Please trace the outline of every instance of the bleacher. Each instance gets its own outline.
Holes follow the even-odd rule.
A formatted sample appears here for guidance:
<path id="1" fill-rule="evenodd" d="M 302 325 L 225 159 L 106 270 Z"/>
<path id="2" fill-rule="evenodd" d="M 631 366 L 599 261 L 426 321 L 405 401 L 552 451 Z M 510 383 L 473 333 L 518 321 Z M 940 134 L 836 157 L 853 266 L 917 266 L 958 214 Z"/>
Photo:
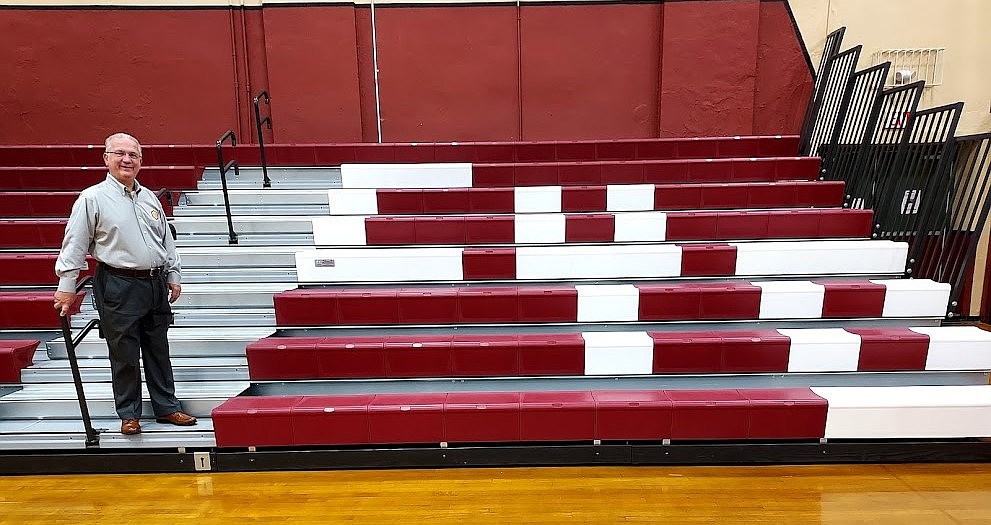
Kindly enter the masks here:
<path id="1" fill-rule="evenodd" d="M 559 143 L 268 146 L 283 166 L 269 169 L 273 187 L 261 189 L 259 170 L 244 168 L 229 182 L 232 221 L 240 242 L 230 245 L 217 169 L 146 167 L 140 177 L 144 184 L 173 194 L 173 223 L 184 264 L 184 290 L 170 335 L 178 396 L 201 424 L 187 429 L 148 423 L 137 437 L 117 434 L 105 347 L 94 330 L 75 348 L 100 448 L 199 448 L 216 451 L 345 446 L 381 450 L 525 447 L 650 446 L 673 447 L 715 442 L 735 445 L 896 439 L 965 440 L 989 436 L 991 334 L 972 326 L 941 326 L 951 286 L 926 279 L 904 279 L 906 243 L 872 238 L 872 211 L 843 208 L 843 183 L 817 180 L 819 158 L 797 157 L 797 136 Z M 65 348 L 51 304 L 54 258 L 74 192 L 100 170 L 67 167 L 93 148 L 0 148 L 7 162 L 32 159 L 32 166 L 7 169 L 11 174 L 47 173 L 53 178 L 30 185 L 15 177 L 5 180 L 3 232 L 0 303 L 0 448 L 11 450 L 83 449 L 86 445 Z M 147 146 L 146 158 L 194 165 L 205 147 Z M 97 317 L 86 295 L 71 316 L 74 331 Z M 237 148 L 235 154 L 252 161 L 252 150 Z"/>

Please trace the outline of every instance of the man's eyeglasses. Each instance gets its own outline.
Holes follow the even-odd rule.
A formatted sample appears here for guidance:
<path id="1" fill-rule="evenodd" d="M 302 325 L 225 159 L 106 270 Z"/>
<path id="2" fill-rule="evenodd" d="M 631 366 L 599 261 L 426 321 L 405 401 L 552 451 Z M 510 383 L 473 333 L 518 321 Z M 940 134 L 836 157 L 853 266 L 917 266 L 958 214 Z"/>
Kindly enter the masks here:
<path id="1" fill-rule="evenodd" d="M 132 160 L 141 160 L 141 155 L 132 152 L 116 151 L 108 151 L 104 153 L 114 156 L 119 159 L 121 159 L 126 155 Z"/>

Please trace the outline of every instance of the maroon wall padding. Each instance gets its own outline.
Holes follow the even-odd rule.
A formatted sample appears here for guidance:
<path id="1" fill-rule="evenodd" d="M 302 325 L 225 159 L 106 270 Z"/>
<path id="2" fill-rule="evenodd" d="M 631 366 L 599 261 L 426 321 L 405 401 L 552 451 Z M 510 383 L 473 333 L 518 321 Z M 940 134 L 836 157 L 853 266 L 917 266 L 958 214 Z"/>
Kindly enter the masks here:
<path id="1" fill-rule="evenodd" d="M 663 43 L 661 48 L 659 104 L 660 105 L 660 136 L 697 136 L 734 134 L 731 129 L 753 129 L 754 100 L 756 85 L 755 67 L 758 57 L 760 0 L 736 0 L 726 2 L 707 2 L 703 1 L 669 2 L 663 5 Z"/>
<path id="2" fill-rule="evenodd" d="M 263 10 L 265 63 L 251 66 L 267 68 L 269 85 L 255 85 L 252 95 L 265 88 L 272 96 L 271 106 L 261 106 L 272 114 L 273 134 L 279 142 L 353 142 L 361 140 L 363 123 L 360 108 L 359 82 L 372 80 L 359 78 L 358 69 L 355 9 L 350 6 L 288 6 Z M 372 121 L 367 124 L 374 130 L 376 124 Z"/>
<path id="3" fill-rule="evenodd" d="M 521 437 L 521 394 L 517 392 L 452 392 L 447 394 L 444 411 L 446 441 L 454 443 L 463 442 L 506 442 L 519 441 Z"/>
<path id="4" fill-rule="evenodd" d="M 749 429 L 747 437 L 751 439 L 815 439 L 825 435 L 825 430 L 828 404 L 826 400 L 817 395 L 808 388 L 779 388 L 775 389 L 739 389 L 739 394 L 749 401 Z"/>
<path id="5" fill-rule="evenodd" d="M 861 339 L 858 370 L 865 371 L 925 370 L 930 340 L 928 335 L 916 332 L 904 327 L 892 327 L 890 328 L 845 328 L 846 331 L 859 335 Z"/>
<path id="6" fill-rule="evenodd" d="M 746 439 L 749 434 L 749 401 L 736 390 L 666 390 L 667 394 L 673 403 L 672 439 L 684 439 L 689 440 Z"/>
<path id="7" fill-rule="evenodd" d="M 317 355 L 316 346 L 324 338 L 318 337 L 294 337 L 290 338 L 264 338 L 246 345 L 246 356 L 248 364 L 249 376 L 252 380 L 281 379 L 304 379 L 318 377 Z"/>
<path id="8" fill-rule="evenodd" d="M 61 328 L 59 313 L 53 307 L 53 292 L 0 292 L 0 329 Z M 69 310 L 70 316 L 79 312 L 86 292 L 79 292 L 74 303 Z"/>
<path id="9" fill-rule="evenodd" d="M 660 21 L 660 5 L 643 4 L 577 5 L 573 4 L 524 6 L 521 10 L 521 77 L 523 138 L 539 140 L 562 138 L 633 137 L 656 136 L 658 112 L 657 100 Z"/>
<path id="10" fill-rule="evenodd" d="M 0 253 L 0 285 L 57 285 L 59 279 L 53 270 L 58 253 Z M 87 256 L 88 268 L 80 271 L 80 278 L 93 275 L 96 265 L 92 257 Z"/>
<path id="11" fill-rule="evenodd" d="M 21 380 L 20 374 L 21 370 L 30 366 L 33 364 L 33 358 L 40 341 L 36 340 L 0 340 L 0 383 L 19 383 Z"/>
<path id="12" fill-rule="evenodd" d="M 52 219 L 38 219 L 6 220 L 0 219 L 0 248 L 60 248 L 65 230 L 66 220 Z"/>
<path id="13" fill-rule="evenodd" d="M 595 161 L 579 163 L 559 162 L 524 163 L 477 163 L 472 166 L 473 187 L 534 186 L 558 185 L 569 186 L 582 186 L 612 184 L 643 184 L 757 182 L 800 180 L 810 181 L 818 179 L 820 158 L 768 158 L 751 159 L 698 159 L 674 160 Z"/>
<path id="14" fill-rule="evenodd" d="M 671 438 L 673 410 L 673 403 L 664 391 L 634 390 L 608 391 L 592 391 L 595 404 L 595 438 L 602 440 L 658 440 Z"/>
<path id="15" fill-rule="evenodd" d="M 0 143 L 93 143 L 118 127 L 115 112 L 103 110 L 106 100 L 119 101 L 135 135 L 150 143 L 208 143 L 230 128 L 246 143 L 253 138 L 251 97 L 263 89 L 272 93 L 271 113 L 275 130 L 267 134 L 282 142 L 375 141 L 378 136 L 377 100 L 381 106 L 381 131 L 385 141 L 439 141 L 729 135 L 797 133 L 812 77 L 784 1 L 729 0 L 647 3 L 511 5 L 384 5 L 375 9 L 379 91 L 375 87 L 370 9 L 356 5 L 282 5 L 236 8 L 127 9 L 130 23 L 121 25 L 117 10 L 94 8 L 5 10 L 1 60 L 10 66 L 9 100 L 0 116 L 10 121 L 28 114 L 26 124 L 0 134 Z M 114 46 L 93 27 L 105 27 L 135 45 L 126 73 L 101 58 L 113 55 Z M 55 35 L 35 46 L 39 34 Z"/>
<path id="16" fill-rule="evenodd" d="M 873 283 L 867 280 L 833 282 L 829 281 L 812 281 L 817 284 L 821 284 L 825 287 L 822 318 L 861 318 L 882 317 L 886 288 L 883 284 Z"/>
<path id="17" fill-rule="evenodd" d="M 362 395 L 306 396 L 291 408 L 291 427 L 295 445 L 345 445 L 370 443 L 368 407 L 374 396 L 370 394 L 360 394 Z"/>
<path id="18" fill-rule="evenodd" d="M 401 393 L 365 395 L 234 397 L 212 411 L 219 447 L 314 445 L 545 441 L 638 440 L 760 440 L 779 439 L 806 440 L 824 437 L 827 402 L 807 388 L 774 389 L 554 391 L 502 392 Z"/>
<path id="19" fill-rule="evenodd" d="M 726 244 L 688 244 L 679 246 L 682 251 L 681 277 L 699 276 L 731 276 L 736 274 L 737 247 Z"/>
<path id="20" fill-rule="evenodd" d="M 559 392 L 523 392 L 521 396 L 521 440 L 526 441 L 553 441 L 590 440 L 595 438 L 595 400 L 589 391 L 561 391 Z"/>
<path id="21" fill-rule="evenodd" d="M 806 108 L 813 88 L 809 65 L 803 51 L 803 44 L 790 15 L 788 5 L 784 2 L 762 2 L 760 4 L 759 39 L 757 52 L 756 85 L 753 128 L 755 133 L 772 133 L 782 129 L 801 129 L 803 115 L 794 108 Z"/>
<path id="22" fill-rule="evenodd" d="M 106 180 L 107 172 L 104 166 L 94 165 L 90 167 L 0 167 L 0 191 L 78 191 Z M 141 168 L 138 178 L 140 184 L 153 190 L 165 188 L 172 190 L 195 189 L 204 169 L 191 166 L 149 166 Z M 63 215 L 68 216 L 72 200 Z M 89 161 L 84 166 L 90 166 L 94 161 Z M 96 163 L 100 160 L 97 155 Z"/>
<path id="23" fill-rule="evenodd" d="M 444 408 L 447 393 L 406 393 L 404 394 L 376 394 L 368 406 L 369 432 L 370 442 L 387 444 L 400 443 L 438 443 L 444 441 Z"/>
<path id="24" fill-rule="evenodd" d="M 286 446 L 295 442 L 291 419 L 291 410 L 303 400 L 304 396 L 258 396 L 256 397 L 233 397 L 213 409 L 211 413 L 217 445 L 223 447 L 276 446 Z"/>
<path id="25" fill-rule="evenodd" d="M 4 9 L 2 15 L 4 31 L 0 54 L 0 63 L 6 64 L 5 101 L 0 119 L 21 124 L 0 127 L 0 143 L 22 143 L 35 144 L 100 142 L 127 122 L 127 130 L 147 143 L 206 142 L 215 141 L 222 131 L 236 127 L 238 113 L 232 43 L 232 12 L 227 9 L 129 9 L 123 13 L 117 9 Z M 122 41 L 129 42 L 127 58 L 118 58 Z M 47 35 L 42 42 L 37 35 Z"/>
<path id="26" fill-rule="evenodd" d="M 517 34 L 517 10 L 515 6 L 495 5 L 480 7 L 424 7 L 407 5 L 400 8 L 376 9 L 376 27 L 383 140 L 398 142 L 473 140 L 515 140 L 520 138 L 520 97 Z"/>
<path id="27" fill-rule="evenodd" d="M 654 341 L 653 373 L 741 373 L 764 372 L 787 372 L 790 348 L 790 339 L 774 330 L 748 330 L 744 331 L 705 331 L 647 332 Z"/>

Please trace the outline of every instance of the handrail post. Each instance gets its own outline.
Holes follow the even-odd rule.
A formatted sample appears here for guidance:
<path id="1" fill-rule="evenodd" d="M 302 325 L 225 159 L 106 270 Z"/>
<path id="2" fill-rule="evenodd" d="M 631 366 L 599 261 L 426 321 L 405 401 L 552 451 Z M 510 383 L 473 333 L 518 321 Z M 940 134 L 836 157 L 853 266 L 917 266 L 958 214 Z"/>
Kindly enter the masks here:
<path id="1" fill-rule="evenodd" d="M 71 371 L 79 405 L 81 418 L 84 426 L 86 437 L 85 443 L 87 447 L 96 447 L 99 443 L 98 434 L 93 427 L 84 392 L 81 375 L 75 351 L 75 346 L 93 327 L 98 325 L 98 320 L 91 320 L 77 340 L 73 340 L 69 323 L 68 317 L 60 314 L 60 318 L 62 333 L 65 343 L 70 364 Z M 75 289 L 77 293 L 93 278 L 88 276 L 80 282 Z"/>
<path id="2" fill-rule="evenodd" d="M 262 132 L 262 124 L 267 124 L 268 129 L 272 131 L 271 109 L 269 109 L 269 114 L 265 119 L 261 119 L 259 104 L 259 99 L 264 98 L 266 104 L 270 105 L 270 95 L 264 90 L 254 97 L 253 101 L 258 141 L 260 152 L 260 156 L 263 172 L 263 188 L 271 188 L 271 181 L 267 172 L 267 164 L 264 144 L 264 140 Z"/>
<path id="3" fill-rule="evenodd" d="M 229 138 L 232 146 L 236 146 L 236 136 L 233 130 L 228 130 L 216 143 L 216 148 L 220 173 L 226 213 L 229 231 L 229 244 L 238 244 L 238 237 L 234 230 L 229 199 L 229 192 L 226 179 L 226 174 L 232 165 L 235 172 L 235 176 L 239 177 L 238 163 L 233 159 L 225 166 L 223 157 L 222 146 L 223 142 Z"/>

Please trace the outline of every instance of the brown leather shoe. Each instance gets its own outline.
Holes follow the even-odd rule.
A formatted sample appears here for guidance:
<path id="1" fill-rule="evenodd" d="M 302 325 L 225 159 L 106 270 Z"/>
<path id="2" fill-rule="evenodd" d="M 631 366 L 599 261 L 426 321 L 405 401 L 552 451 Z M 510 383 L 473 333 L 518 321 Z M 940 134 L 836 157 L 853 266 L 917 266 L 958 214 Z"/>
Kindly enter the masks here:
<path id="1" fill-rule="evenodd" d="M 141 432 L 141 427 L 139 421 L 136 419 L 126 419 L 122 421 L 121 430 L 122 435 L 133 435 L 137 434 Z"/>
<path id="2" fill-rule="evenodd" d="M 159 416 L 155 419 L 158 423 L 171 424 L 179 426 L 191 426 L 197 424 L 197 418 L 180 411 L 179 411 L 163 416 Z"/>

